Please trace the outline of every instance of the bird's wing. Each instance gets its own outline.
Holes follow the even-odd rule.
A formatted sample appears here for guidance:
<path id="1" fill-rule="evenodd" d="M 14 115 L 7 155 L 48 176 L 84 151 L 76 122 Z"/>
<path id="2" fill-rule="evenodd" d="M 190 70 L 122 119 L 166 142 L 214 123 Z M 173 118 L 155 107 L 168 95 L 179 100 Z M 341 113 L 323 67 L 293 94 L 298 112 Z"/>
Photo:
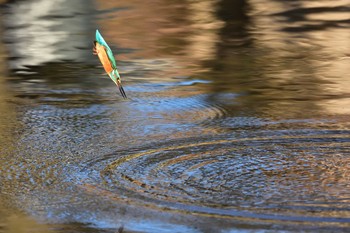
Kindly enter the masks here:
<path id="1" fill-rule="evenodd" d="M 116 66 L 116 61 L 113 54 L 111 50 L 108 46 L 107 44 L 107 48 L 105 45 L 104 48 L 111 63 L 113 69 L 114 69 L 118 68 Z"/>

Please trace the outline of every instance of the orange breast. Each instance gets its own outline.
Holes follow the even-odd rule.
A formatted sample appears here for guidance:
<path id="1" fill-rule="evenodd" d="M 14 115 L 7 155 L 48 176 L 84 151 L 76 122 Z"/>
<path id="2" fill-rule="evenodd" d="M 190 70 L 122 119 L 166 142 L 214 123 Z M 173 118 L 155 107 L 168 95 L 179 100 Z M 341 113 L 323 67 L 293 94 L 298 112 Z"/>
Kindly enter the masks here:
<path id="1" fill-rule="evenodd" d="M 104 47 L 101 45 L 97 43 L 96 44 L 96 51 L 99 58 L 104 68 L 108 75 L 113 69 L 111 63 L 108 58 L 108 56 Z"/>

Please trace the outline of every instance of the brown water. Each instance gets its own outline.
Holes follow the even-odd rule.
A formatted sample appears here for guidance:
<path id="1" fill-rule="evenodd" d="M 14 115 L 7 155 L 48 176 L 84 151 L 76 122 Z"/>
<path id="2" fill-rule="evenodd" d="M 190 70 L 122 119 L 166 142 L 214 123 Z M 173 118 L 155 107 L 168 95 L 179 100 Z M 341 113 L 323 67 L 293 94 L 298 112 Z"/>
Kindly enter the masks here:
<path id="1" fill-rule="evenodd" d="M 123 225 L 125 232 L 276 232 L 283 231 L 348 232 L 350 228 L 350 58 L 349 7 L 346 0 L 300 1 L 257 0 L 185 1 L 154 0 L 146 1 L 28 0 L 24 1 L 1 1 L 0 92 L 0 232 L 115 232 Z M 115 53 L 128 100 L 123 100 L 114 84 L 109 80 L 91 49 L 97 27 Z"/>

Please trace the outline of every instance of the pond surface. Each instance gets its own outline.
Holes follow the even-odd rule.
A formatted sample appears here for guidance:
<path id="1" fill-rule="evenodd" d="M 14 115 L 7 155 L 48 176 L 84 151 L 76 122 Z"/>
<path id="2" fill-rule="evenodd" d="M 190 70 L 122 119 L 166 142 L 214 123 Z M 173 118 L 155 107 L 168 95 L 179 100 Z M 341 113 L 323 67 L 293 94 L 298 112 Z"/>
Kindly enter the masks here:
<path id="1" fill-rule="evenodd" d="M 144 1 L 40 0 L 16 1 L 1 1 L 0 88 L 0 232 L 118 232 L 211 232 L 273 232 L 285 231 L 348 232 L 350 228 L 350 99 L 349 7 L 346 0 L 298 1 L 257 0 L 185 1 L 156 0 Z M 103 71 L 97 57 L 92 55 L 92 44 L 96 28 L 100 31 L 114 52 L 128 99 L 124 100 L 116 87 Z"/>

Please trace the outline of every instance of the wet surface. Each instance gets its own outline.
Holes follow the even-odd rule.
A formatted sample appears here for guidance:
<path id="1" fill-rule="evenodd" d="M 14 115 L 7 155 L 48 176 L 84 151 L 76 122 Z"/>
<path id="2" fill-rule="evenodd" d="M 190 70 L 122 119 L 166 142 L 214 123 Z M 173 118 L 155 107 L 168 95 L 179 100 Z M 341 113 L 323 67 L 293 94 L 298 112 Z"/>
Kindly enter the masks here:
<path id="1" fill-rule="evenodd" d="M 35 232 L 116 232 L 122 225 L 125 232 L 225 232 L 288 231 L 347 232 L 350 228 L 350 191 L 349 54 L 349 8 L 345 1 L 188 1 L 177 3 L 170 1 L 94 1 L 27 1 L 1 1 L 0 80 L 0 232 L 22 232 L 29 229 Z M 113 82 L 105 75 L 97 57 L 92 55 L 92 41 L 97 27 L 114 52 L 128 99 L 124 100 Z"/>

